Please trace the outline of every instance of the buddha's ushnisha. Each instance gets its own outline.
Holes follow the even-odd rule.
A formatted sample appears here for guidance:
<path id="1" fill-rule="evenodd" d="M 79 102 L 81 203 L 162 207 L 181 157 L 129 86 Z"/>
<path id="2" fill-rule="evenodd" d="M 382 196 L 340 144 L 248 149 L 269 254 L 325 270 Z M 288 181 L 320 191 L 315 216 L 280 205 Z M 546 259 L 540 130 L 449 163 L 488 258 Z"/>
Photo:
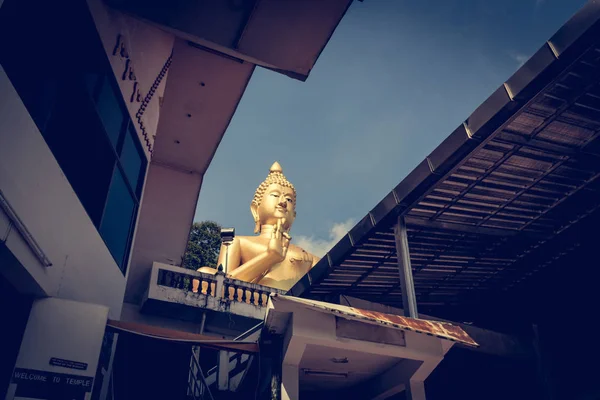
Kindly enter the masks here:
<path id="1" fill-rule="evenodd" d="M 229 247 L 229 253 L 227 259 L 227 274 L 233 278 L 284 290 L 288 290 L 317 263 L 318 258 L 290 243 L 291 239 L 289 233 L 296 216 L 296 191 L 294 187 L 286 178 L 279 163 L 275 162 L 271 167 L 266 179 L 259 186 L 256 191 L 250 207 L 255 224 L 255 232 L 259 236 L 237 236 Z M 226 258 L 226 248 L 222 245 L 218 263 L 225 266 Z"/>

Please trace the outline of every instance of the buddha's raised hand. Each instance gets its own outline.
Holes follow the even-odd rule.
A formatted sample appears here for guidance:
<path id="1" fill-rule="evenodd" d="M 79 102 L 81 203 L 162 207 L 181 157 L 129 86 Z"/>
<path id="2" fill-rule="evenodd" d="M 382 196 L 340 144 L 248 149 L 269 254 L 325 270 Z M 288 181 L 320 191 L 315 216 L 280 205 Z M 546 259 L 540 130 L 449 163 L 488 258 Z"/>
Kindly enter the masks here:
<path id="1" fill-rule="evenodd" d="M 291 238 L 284 228 L 285 224 L 285 218 L 281 218 L 277 220 L 277 224 L 273 228 L 269 242 L 267 248 L 267 253 L 277 260 L 277 262 L 281 262 L 285 259 Z"/>

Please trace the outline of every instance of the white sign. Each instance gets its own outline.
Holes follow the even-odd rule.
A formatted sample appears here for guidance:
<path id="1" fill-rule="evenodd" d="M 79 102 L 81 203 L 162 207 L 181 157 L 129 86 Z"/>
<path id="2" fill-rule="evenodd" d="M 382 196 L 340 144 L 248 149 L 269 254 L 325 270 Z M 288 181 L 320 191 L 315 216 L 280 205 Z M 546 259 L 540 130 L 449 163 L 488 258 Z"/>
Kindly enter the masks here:
<path id="1" fill-rule="evenodd" d="M 54 298 L 45 298 L 34 302 L 25 331 L 6 400 L 19 400 L 40 399 L 47 400 L 62 399 L 85 400 L 90 399 L 108 314 L 108 307 Z"/>

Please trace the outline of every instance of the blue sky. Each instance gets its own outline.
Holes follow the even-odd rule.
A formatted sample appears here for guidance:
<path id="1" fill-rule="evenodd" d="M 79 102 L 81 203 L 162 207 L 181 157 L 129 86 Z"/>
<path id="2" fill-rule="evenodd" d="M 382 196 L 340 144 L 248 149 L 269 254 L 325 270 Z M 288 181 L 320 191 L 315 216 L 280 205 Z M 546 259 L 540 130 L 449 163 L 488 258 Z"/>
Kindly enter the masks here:
<path id="1" fill-rule="evenodd" d="M 370 210 L 498 87 L 587 1 L 580 0 L 366 0 L 353 3 L 317 62 L 307 82 L 300 82 L 268 70 L 257 68 L 205 177 L 194 220 L 213 220 L 224 226 L 235 227 L 237 235 L 251 235 L 254 226 L 249 208 L 255 189 L 265 177 L 271 164 L 280 161 L 285 174 L 298 190 L 297 219 L 291 231 L 295 243 L 321 254 Z"/>

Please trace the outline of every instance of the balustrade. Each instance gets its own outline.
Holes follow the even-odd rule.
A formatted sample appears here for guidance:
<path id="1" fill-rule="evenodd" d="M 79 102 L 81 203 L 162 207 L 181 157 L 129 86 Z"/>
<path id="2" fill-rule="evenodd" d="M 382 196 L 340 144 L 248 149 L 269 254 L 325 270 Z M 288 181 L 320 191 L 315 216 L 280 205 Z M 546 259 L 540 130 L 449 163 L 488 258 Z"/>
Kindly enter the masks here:
<path id="1" fill-rule="evenodd" d="M 244 303 L 261 307 L 266 307 L 270 293 L 277 293 L 286 294 L 281 290 L 233 279 L 228 278 L 222 273 L 218 273 L 214 275 L 199 272 L 178 267 L 155 263 L 153 268 L 157 269 L 153 275 L 156 276 L 156 285 L 168 287 L 207 296 L 215 297 L 238 303 Z"/>
<path id="2" fill-rule="evenodd" d="M 200 290 L 203 295 L 215 295 L 216 277 L 213 275 L 207 274 L 181 268 L 168 266 L 170 268 L 159 267 L 157 283 L 159 285 L 196 293 Z"/>
<path id="3" fill-rule="evenodd" d="M 263 307 L 267 305 L 269 295 L 272 293 L 283 293 L 283 291 L 276 289 L 246 282 L 230 279 L 225 279 L 224 283 L 225 297 L 231 301 L 241 302 L 258 306 Z"/>

